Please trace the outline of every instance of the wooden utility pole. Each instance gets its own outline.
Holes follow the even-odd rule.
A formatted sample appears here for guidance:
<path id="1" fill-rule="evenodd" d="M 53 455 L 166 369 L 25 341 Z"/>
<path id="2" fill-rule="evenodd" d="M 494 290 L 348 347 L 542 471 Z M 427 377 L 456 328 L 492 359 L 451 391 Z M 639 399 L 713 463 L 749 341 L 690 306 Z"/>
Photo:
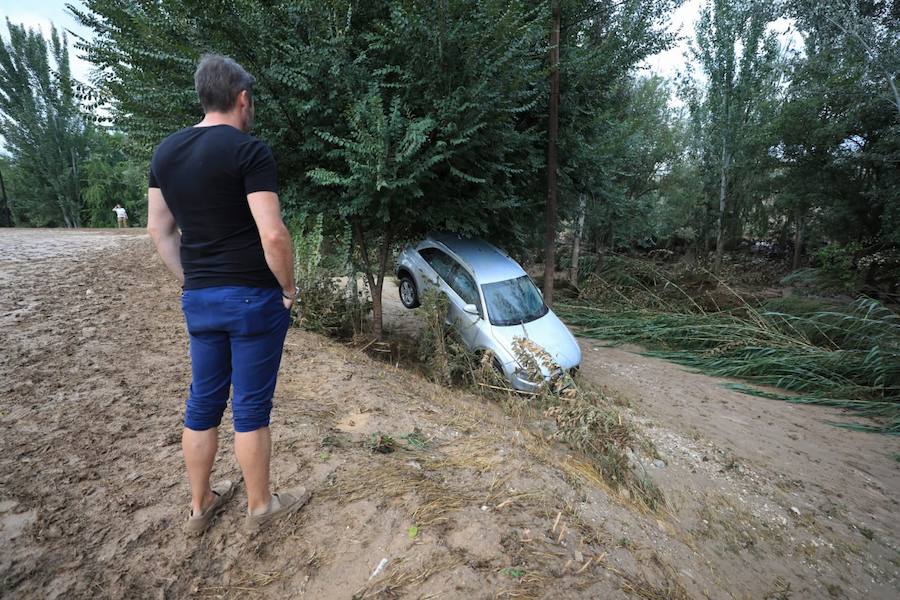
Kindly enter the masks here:
<path id="1" fill-rule="evenodd" d="M 550 57 L 550 86 L 547 164 L 547 176 L 548 190 L 546 210 L 546 227 L 544 261 L 544 282 L 543 286 L 544 300 L 547 305 L 552 305 L 553 301 L 555 269 L 555 250 L 557 215 L 557 156 L 559 96 L 560 81 L 559 76 L 560 14 L 560 7 L 559 0 L 553 0 Z"/>

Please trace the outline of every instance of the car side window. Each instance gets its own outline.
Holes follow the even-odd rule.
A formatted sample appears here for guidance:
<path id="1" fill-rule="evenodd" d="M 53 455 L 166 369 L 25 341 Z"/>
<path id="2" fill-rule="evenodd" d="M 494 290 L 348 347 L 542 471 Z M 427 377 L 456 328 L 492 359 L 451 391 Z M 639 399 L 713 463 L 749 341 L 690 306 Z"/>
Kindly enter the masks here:
<path id="1" fill-rule="evenodd" d="M 478 294 L 476 285 L 474 280 L 464 268 L 454 261 L 453 267 L 448 285 L 462 298 L 465 303 L 479 306 L 480 313 L 480 303 L 478 300 Z"/>
<path id="2" fill-rule="evenodd" d="M 451 278 L 451 269 L 455 262 L 445 253 L 435 248 L 425 248 L 419 252 L 423 258 L 438 274 L 449 286 Z"/>
<path id="3" fill-rule="evenodd" d="M 426 248 L 419 251 L 420 255 L 457 294 L 462 298 L 465 303 L 476 305 L 481 315 L 481 305 L 476 284 L 473 278 L 459 263 L 441 250 L 434 248 Z"/>

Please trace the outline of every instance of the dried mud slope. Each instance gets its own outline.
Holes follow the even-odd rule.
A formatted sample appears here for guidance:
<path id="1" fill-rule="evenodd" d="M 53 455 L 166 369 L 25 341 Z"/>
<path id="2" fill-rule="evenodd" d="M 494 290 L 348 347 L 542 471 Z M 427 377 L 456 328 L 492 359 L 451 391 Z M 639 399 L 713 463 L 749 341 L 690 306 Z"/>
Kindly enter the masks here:
<path id="1" fill-rule="evenodd" d="M 354 350 L 295 329 L 289 333 L 273 419 L 275 486 L 306 483 L 314 492 L 308 507 L 256 536 L 242 533 L 243 496 L 240 491 L 204 537 L 187 539 L 179 529 L 186 515 L 187 491 L 178 444 L 183 394 L 190 378 L 178 290 L 141 233 L 0 231 L 0 523 L 0 590 L 4 597 L 96 597 L 429 598 L 894 598 L 897 592 L 897 520 L 885 522 L 889 498 L 897 499 L 897 468 L 889 462 L 897 441 L 879 437 L 846 460 L 871 473 L 872 496 L 820 497 L 817 486 L 828 483 L 826 472 L 807 476 L 803 463 L 781 465 L 766 457 L 780 448 L 732 442 L 732 433 L 719 427 L 719 398 L 738 403 L 710 381 L 702 393 L 690 387 L 680 397 L 709 396 L 709 419 L 678 420 L 678 408 L 658 410 L 660 380 L 644 379 L 644 368 L 677 388 L 677 378 L 631 354 L 589 364 L 587 380 L 627 399 L 661 456 L 644 466 L 666 495 L 669 507 L 656 514 L 642 512 L 602 482 L 590 466 L 564 446 L 545 442 L 546 421 L 512 418 L 493 402 L 430 384 L 411 372 L 369 359 Z M 239 479 L 226 426 L 215 476 Z M 388 455 L 372 451 L 371 442 L 377 431 L 392 436 L 399 447 Z M 815 460 L 819 429 L 802 430 L 810 462 Z M 826 466 L 842 466 L 842 447 L 827 448 Z M 873 522 L 856 521 L 864 511 L 872 511 Z M 847 480 L 851 466 L 834 474 Z"/>

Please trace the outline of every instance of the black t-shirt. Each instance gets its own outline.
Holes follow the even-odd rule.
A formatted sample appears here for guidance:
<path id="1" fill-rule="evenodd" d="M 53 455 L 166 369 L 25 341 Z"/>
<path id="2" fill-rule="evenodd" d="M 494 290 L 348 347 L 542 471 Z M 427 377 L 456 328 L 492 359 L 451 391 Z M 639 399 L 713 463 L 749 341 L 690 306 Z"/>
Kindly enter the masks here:
<path id="1" fill-rule="evenodd" d="M 185 277 L 184 290 L 229 285 L 270 288 L 281 287 L 266 263 L 258 230 L 250 210 L 247 195 L 254 192 L 265 191 L 277 192 L 277 175 L 275 161 L 269 148 L 261 141 L 226 124 L 207 127 L 192 127 L 181 130 L 165 138 L 154 152 L 149 171 L 149 187 L 159 187 L 182 233 L 180 255 Z"/>

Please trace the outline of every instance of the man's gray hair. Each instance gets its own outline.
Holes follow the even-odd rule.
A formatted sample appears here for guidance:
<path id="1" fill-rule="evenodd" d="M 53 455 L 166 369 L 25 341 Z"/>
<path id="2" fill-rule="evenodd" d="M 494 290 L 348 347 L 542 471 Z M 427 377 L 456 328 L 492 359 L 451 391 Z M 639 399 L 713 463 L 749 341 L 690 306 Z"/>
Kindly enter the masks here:
<path id="1" fill-rule="evenodd" d="M 256 80 L 240 65 L 232 59 L 218 54 L 206 54 L 201 57 L 195 73 L 195 87 L 204 112 L 228 112 L 235 106 L 238 94 L 245 90 L 252 95 L 252 89 Z"/>

